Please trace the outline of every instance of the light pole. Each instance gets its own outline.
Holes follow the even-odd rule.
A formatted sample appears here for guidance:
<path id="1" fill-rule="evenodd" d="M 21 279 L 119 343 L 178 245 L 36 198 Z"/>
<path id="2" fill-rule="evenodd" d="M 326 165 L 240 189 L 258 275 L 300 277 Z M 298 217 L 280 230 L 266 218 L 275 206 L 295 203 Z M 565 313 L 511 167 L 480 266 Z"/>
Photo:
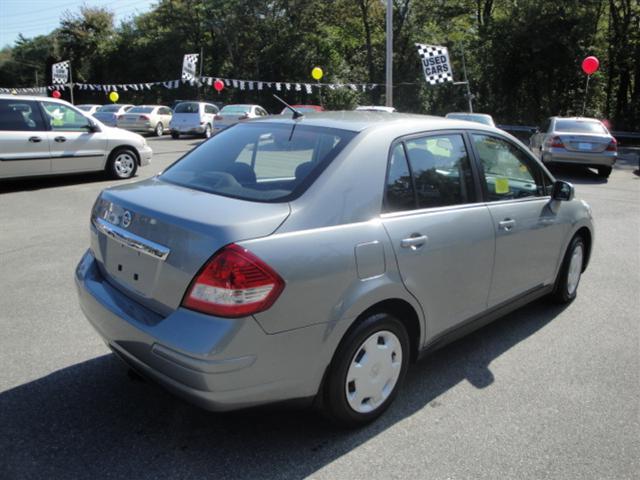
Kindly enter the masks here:
<path id="1" fill-rule="evenodd" d="M 393 107 L 393 74 L 392 70 L 393 66 L 393 0 L 387 0 L 386 9 L 386 101 L 385 103 L 387 107 Z"/>

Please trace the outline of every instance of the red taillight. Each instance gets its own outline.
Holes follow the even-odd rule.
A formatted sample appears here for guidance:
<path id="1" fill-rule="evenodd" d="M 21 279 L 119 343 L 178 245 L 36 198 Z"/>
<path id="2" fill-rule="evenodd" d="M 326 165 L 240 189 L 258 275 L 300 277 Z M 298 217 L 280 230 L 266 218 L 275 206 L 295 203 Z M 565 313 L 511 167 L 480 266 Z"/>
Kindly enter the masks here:
<path id="1" fill-rule="evenodd" d="M 148 116 L 144 115 L 140 115 L 139 118 L 139 120 L 145 120 L 147 121 L 151 119 Z"/>
<path id="2" fill-rule="evenodd" d="M 616 139 L 612 137 L 612 139 L 608 146 L 607 146 L 606 150 L 609 151 L 617 152 L 617 141 Z"/>
<path id="3" fill-rule="evenodd" d="M 214 118 L 214 120 L 219 121 L 223 120 L 223 117 L 219 115 L 215 115 Z"/>
<path id="4" fill-rule="evenodd" d="M 550 147 L 555 148 L 565 148 L 563 143 L 560 137 L 556 136 L 552 138 L 550 143 Z"/>
<path id="5" fill-rule="evenodd" d="M 278 274 L 261 260 L 249 251 L 234 244 L 230 244 L 214 255 L 193 280 L 183 300 L 182 305 L 187 308 L 209 314 L 224 317 L 240 317 L 254 314 L 267 309 L 274 303 L 284 288 L 284 282 Z"/>

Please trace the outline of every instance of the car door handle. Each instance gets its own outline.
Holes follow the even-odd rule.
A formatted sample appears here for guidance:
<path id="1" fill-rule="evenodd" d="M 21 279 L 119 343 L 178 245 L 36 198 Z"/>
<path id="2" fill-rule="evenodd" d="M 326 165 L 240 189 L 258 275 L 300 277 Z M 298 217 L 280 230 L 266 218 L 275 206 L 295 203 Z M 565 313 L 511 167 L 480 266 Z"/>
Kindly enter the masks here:
<path id="1" fill-rule="evenodd" d="M 507 231 L 507 232 L 512 230 L 516 223 L 515 219 L 511 219 L 507 218 L 502 221 L 499 222 L 499 229 L 502 230 Z"/>
<path id="2" fill-rule="evenodd" d="M 54 138 L 55 142 L 61 143 L 66 141 L 66 137 L 62 136 L 59 136 Z"/>
<path id="3" fill-rule="evenodd" d="M 33 136 L 28 139 L 30 143 L 38 143 L 42 141 L 41 137 Z"/>
<path id="4" fill-rule="evenodd" d="M 401 248 L 410 248 L 414 250 L 421 247 L 425 244 L 428 239 L 429 238 L 425 235 L 416 234 L 412 236 L 401 240 Z"/>

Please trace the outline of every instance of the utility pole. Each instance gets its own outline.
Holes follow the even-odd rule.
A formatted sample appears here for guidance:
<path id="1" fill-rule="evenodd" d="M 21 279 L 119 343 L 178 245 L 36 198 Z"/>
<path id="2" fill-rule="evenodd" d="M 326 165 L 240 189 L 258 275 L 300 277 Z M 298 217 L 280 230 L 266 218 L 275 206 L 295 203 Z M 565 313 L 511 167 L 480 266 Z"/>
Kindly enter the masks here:
<path id="1" fill-rule="evenodd" d="M 70 93 L 71 103 L 73 106 L 74 102 L 74 96 L 73 87 L 74 89 L 73 82 L 72 73 L 71 62 L 69 62 L 69 75 L 70 83 L 69 82 L 70 89 Z"/>
<path id="2" fill-rule="evenodd" d="M 470 113 L 473 113 L 473 107 L 472 102 L 473 96 L 471 92 L 469 83 L 467 75 L 466 65 L 465 60 L 464 49 L 461 42 L 462 61 L 463 67 L 464 80 L 466 84 L 467 95 L 469 110 Z"/>
<path id="3" fill-rule="evenodd" d="M 386 100 L 385 104 L 389 107 L 393 107 L 393 70 L 392 72 L 393 64 L 393 0 L 387 0 L 386 8 Z"/>
<path id="4" fill-rule="evenodd" d="M 203 99 L 203 95 L 200 92 L 200 86 L 202 82 L 203 68 L 204 59 L 203 54 L 203 47 L 201 46 L 199 61 L 200 65 L 199 66 L 199 74 L 197 87 L 198 93 L 198 97 L 200 97 L 200 99 Z"/>

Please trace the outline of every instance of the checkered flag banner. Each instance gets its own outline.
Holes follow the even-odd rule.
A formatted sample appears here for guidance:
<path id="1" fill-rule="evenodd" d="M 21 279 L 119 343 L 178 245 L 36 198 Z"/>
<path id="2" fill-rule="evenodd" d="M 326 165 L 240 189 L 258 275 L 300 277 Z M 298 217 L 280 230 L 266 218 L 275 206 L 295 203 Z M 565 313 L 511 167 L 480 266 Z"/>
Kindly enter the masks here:
<path id="1" fill-rule="evenodd" d="M 431 85 L 440 84 L 446 82 L 453 82 L 453 76 L 447 48 L 443 46 L 437 46 L 421 44 L 416 44 L 423 68 L 426 82 Z"/>
<path id="2" fill-rule="evenodd" d="M 56 63 L 52 65 L 52 84 L 66 84 L 69 78 L 69 74 L 70 62 L 68 61 L 64 61 L 62 62 Z"/>
<path id="3" fill-rule="evenodd" d="M 199 54 L 185 54 L 184 57 L 182 69 L 182 81 L 191 81 L 195 80 L 196 76 L 196 68 L 199 56 Z"/>

